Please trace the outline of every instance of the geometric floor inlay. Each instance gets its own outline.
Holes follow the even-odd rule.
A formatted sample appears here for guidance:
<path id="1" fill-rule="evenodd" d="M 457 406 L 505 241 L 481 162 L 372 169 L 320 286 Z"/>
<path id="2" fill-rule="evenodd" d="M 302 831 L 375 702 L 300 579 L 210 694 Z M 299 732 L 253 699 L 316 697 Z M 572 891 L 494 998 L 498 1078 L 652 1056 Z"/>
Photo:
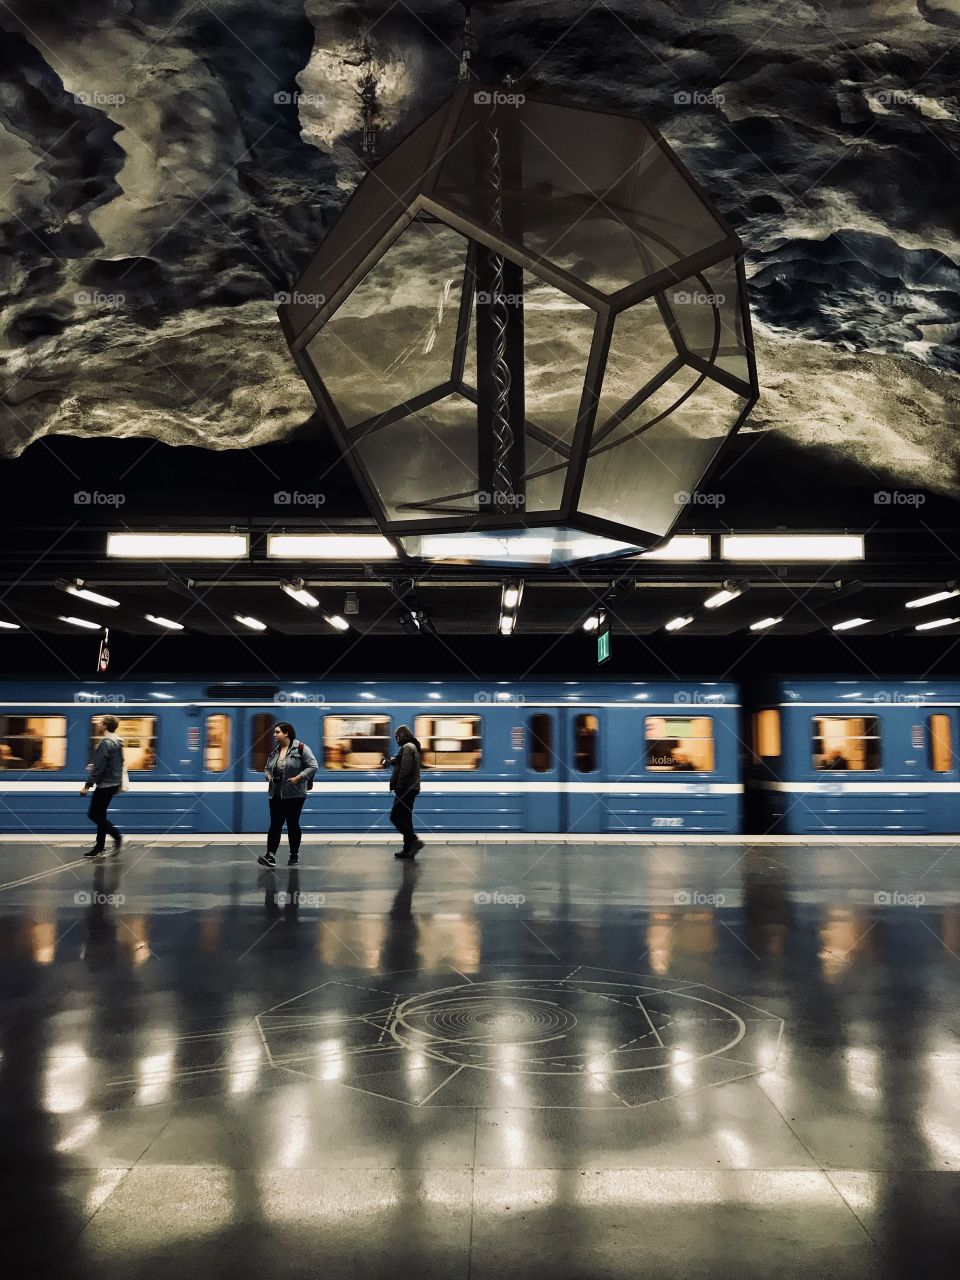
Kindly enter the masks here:
<path id="1" fill-rule="evenodd" d="M 272 1067 L 415 1106 L 634 1107 L 761 1073 L 774 1065 L 783 1024 L 780 1017 L 702 984 L 589 967 L 520 966 L 420 991 L 409 991 L 410 974 L 395 975 L 407 989 L 391 990 L 389 973 L 373 979 L 380 986 L 342 980 L 330 981 L 259 1014 L 257 1021 Z"/>

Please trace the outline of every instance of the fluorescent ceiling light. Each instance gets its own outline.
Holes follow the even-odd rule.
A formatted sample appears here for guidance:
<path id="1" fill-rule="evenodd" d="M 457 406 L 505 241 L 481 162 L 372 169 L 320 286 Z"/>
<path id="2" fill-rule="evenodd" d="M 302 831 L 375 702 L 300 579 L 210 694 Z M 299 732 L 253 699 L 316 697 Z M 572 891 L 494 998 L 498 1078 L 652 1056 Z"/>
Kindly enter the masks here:
<path id="1" fill-rule="evenodd" d="M 596 631 L 599 627 L 600 623 L 599 615 L 595 614 L 588 617 L 582 624 L 583 630 L 590 632 Z"/>
<path id="2" fill-rule="evenodd" d="M 693 615 L 688 615 L 674 618 L 665 624 L 666 631 L 676 631 L 686 626 L 693 621 Z"/>
<path id="3" fill-rule="evenodd" d="M 916 608 L 940 602 L 960 595 L 960 589 L 945 590 L 920 598 L 907 602 L 905 608 Z"/>
<path id="4" fill-rule="evenodd" d="M 515 586 L 511 585 L 504 588 L 502 604 L 505 609 L 514 609 L 519 602 L 520 594 L 519 589 Z"/>
<path id="5" fill-rule="evenodd" d="M 735 599 L 744 594 L 744 587 L 733 587 L 729 588 L 725 587 L 704 601 L 704 607 L 710 609 L 719 607 Z"/>
<path id="6" fill-rule="evenodd" d="M 65 588 L 67 593 L 90 602 L 107 607 L 119 607 L 120 602 L 114 599 L 86 589 L 79 586 L 70 585 Z"/>
<path id="7" fill-rule="evenodd" d="M 167 560 L 172 559 L 198 560 L 203 559 L 227 560 L 245 558 L 249 552 L 249 538 L 247 534 L 227 533 L 109 533 L 107 543 L 107 555 L 114 557 Z"/>
<path id="8" fill-rule="evenodd" d="M 319 599 L 303 587 L 298 588 L 290 583 L 283 583 L 282 588 L 285 593 L 303 606 L 310 608 L 315 608 L 319 606 Z"/>
<path id="9" fill-rule="evenodd" d="M 776 625 L 783 621 L 782 616 L 772 616 L 760 620 L 750 625 L 750 631 L 757 631 L 766 629 Z"/>
<path id="10" fill-rule="evenodd" d="M 333 627 L 341 632 L 349 630 L 349 624 L 346 619 L 339 615 L 325 615 L 325 620 Z"/>
<path id="11" fill-rule="evenodd" d="M 252 630 L 263 632 L 267 630 L 266 624 L 251 616 L 245 615 L 234 615 L 235 620 L 245 626 Z"/>
<path id="12" fill-rule="evenodd" d="M 429 534 L 422 537 L 420 554 L 424 558 L 470 558 L 482 560 L 513 558 L 523 561 L 550 558 L 554 548 L 553 539 L 533 537 L 498 537 L 493 535 L 457 534 Z"/>
<path id="13" fill-rule="evenodd" d="M 352 559 L 369 560 L 396 558 L 396 548 L 381 534 L 277 534 L 268 536 L 268 558 L 344 560 Z"/>
<path id="14" fill-rule="evenodd" d="M 506 635 L 512 634 L 515 621 L 513 615 L 501 615 L 499 627 L 501 634 Z"/>
<path id="15" fill-rule="evenodd" d="M 707 560 L 711 558 L 711 541 L 709 535 L 675 535 L 660 547 L 654 550 L 642 553 L 638 558 L 645 559 L 685 561 Z"/>
<path id="16" fill-rule="evenodd" d="M 100 630 L 102 629 L 100 624 L 73 616 L 59 616 L 59 620 L 74 626 L 86 629 Z"/>
<path id="17" fill-rule="evenodd" d="M 818 561 L 863 560 L 865 556 L 863 534 L 828 534 L 824 535 L 796 534 L 728 534 L 721 537 L 721 554 L 724 559 L 739 561 Z"/>
<path id="18" fill-rule="evenodd" d="M 158 615 L 148 614 L 144 618 L 155 625 L 171 630 L 176 630 L 181 631 L 185 629 L 183 624 Z"/>
<path id="19" fill-rule="evenodd" d="M 861 626 L 871 621 L 871 619 L 856 617 L 833 625 L 832 629 L 836 631 L 843 631 Z"/>
<path id="20" fill-rule="evenodd" d="M 957 617 L 943 618 L 929 621 L 915 625 L 915 630 L 920 631 L 955 624 L 960 621 Z"/>
<path id="21" fill-rule="evenodd" d="M 21 629 L 19 624 L 8 622 L 9 621 L 0 620 L 0 629 L 15 630 Z"/>

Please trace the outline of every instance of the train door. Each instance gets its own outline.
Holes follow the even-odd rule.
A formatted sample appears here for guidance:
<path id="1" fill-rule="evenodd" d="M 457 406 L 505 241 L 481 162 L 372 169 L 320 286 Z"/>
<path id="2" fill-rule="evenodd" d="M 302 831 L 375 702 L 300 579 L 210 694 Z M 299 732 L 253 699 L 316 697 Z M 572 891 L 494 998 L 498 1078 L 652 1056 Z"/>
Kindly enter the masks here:
<path id="1" fill-rule="evenodd" d="M 931 785 L 927 830 L 931 833 L 950 834 L 960 833 L 960 738 L 957 727 L 960 723 L 960 712 L 956 707 L 936 709 L 927 716 L 925 728 L 926 744 L 926 757 L 924 764 L 929 773 Z"/>
<path id="2" fill-rule="evenodd" d="M 242 742 L 237 732 L 237 720 L 241 713 L 231 708 L 213 710 L 202 708 L 197 710 L 199 735 L 199 782 L 196 829 L 205 833 L 220 834 L 240 831 L 240 793 L 237 785 L 241 779 Z"/>
<path id="3" fill-rule="evenodd" d="M 604 787 L 604 711 L 580 707 L 563 709 L 559 714 L 562 719 L 562 757 L 558 766 L 562 776 L 561 789 L 565 800 L 564 829 L 571 832 L 604 832 L 609 826 L 607 797 Z"/>
<path id="4" fill-rule="evenodd" d="M 527 812 L 527 829 L 531 832 L 561 832 L 566 830 L 566 794 L 562 785 L 568 780 L 563 764 L 563 754 L 558 722 L 560 712 L 552 708 L 528 712 L 525 734 L 520 735 L 525 741 L 526 757 L 523 772 L 529 786 Z"/>
<path id="5" fill-rule="evenodd" d="M 248 834 L 265 831 L 269 823 L 267 797 L 268 789 L 263 770 L 273 747 L 273 729 L 278 717 L 275 711 L 255 708 L 237 708 L 234 714 L 238 738 L 235 750 L 235 783 L 237 798 L 235 809 L 235 830 L 239 833 Z"/>

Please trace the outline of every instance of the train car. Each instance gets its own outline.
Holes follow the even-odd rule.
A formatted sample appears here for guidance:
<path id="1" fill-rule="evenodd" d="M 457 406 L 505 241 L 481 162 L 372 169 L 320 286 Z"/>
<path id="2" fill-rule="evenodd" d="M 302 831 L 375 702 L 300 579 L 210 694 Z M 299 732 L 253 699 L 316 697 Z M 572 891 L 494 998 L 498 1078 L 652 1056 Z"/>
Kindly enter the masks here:
<path id="1" fill-rule="evenodd" d="M 782 680 L 758 684 L 750 694 L 752 759 L 746 770 L 750 824 L 754 831 L 803 835 L 887 834 L 892 835 L 949 834 L 960 831 L 960 754 L 958 750 L 958 716 L 960 712 L 960 681 L 872 681 Z"/>
<path id="2" fill-rule="evenodd" d="M 117 715 L 132 786 L 117 802 L 116 821 L 126 832 L 157 835 L 186 833 L 245 834 L 263 831 L 267 813 L 263 766 L 272 745 L 272 729 L 279 719 L 293 722 L 297 737 L 313 747 L 321 764 L 301 822 L 305 831 L 352 834 L 389 829 L 387 775 L 379 761 L 394 750 L 393 733 L 401 722 L 410 725 L 423 747 L 423 784 L 416 820 L 422 832 L 737 833 L 741 820 L 739 701 L 736 686 L 728 683 L 598 682 L 328 681 L 264 682 L 0 682 L 0 832 L 27 836 L 86 832 L 85 805 L 80 798 L 99 720 L 107 712 Z"/>

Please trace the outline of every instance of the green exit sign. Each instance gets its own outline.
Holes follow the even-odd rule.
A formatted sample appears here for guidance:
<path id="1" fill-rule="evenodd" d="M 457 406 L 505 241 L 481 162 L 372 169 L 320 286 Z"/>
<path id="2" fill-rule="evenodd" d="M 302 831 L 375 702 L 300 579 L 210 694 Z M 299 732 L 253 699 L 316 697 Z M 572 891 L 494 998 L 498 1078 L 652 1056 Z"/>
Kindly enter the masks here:
<path id="1" fill-rule="evenodd" d="M 597 662 L 600 664 L 608 660 L 611 656 L 611 643 L 612 633 L 610 627 L 599 632 L 597 636 Z"/>

